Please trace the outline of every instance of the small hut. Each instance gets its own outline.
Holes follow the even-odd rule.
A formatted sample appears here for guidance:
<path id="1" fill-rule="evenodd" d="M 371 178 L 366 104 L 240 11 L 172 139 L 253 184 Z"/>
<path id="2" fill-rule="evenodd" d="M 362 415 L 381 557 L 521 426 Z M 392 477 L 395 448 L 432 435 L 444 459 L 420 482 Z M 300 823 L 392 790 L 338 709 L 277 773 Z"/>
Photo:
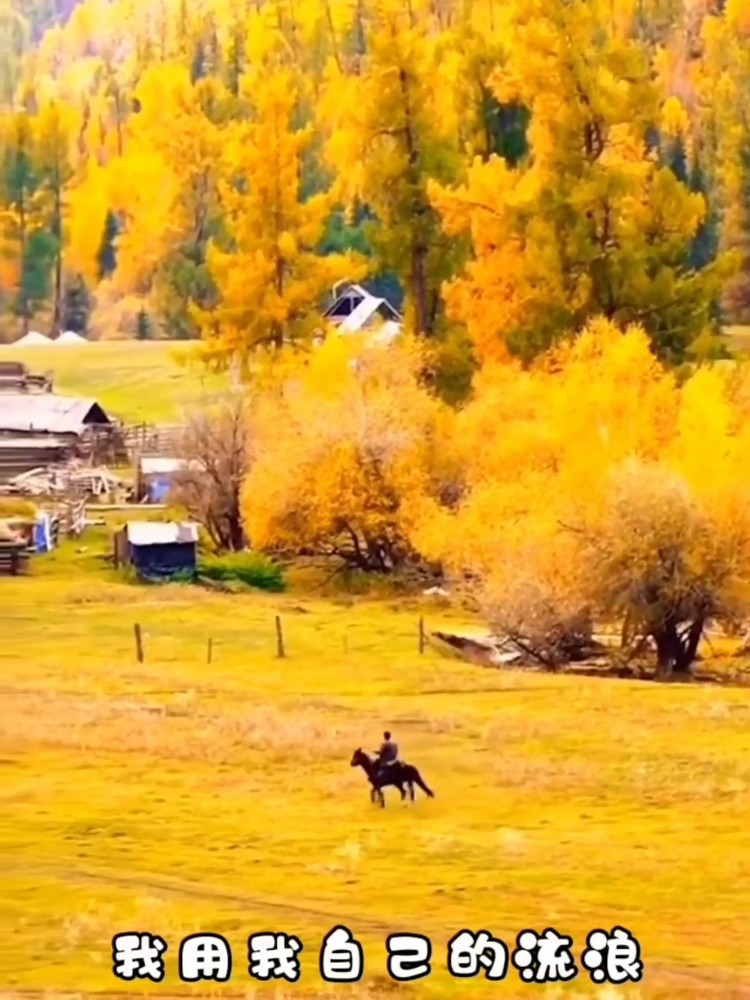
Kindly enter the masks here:
<path id="1" fill-rule="evenodd" d="M 195 575 L 197 571 L 198 525 L 192 523 L 152 522 L 129 522 L 115 539 L 116 563 L 132 566 L 140 577 L 147 579 L 166 579 Z"/>

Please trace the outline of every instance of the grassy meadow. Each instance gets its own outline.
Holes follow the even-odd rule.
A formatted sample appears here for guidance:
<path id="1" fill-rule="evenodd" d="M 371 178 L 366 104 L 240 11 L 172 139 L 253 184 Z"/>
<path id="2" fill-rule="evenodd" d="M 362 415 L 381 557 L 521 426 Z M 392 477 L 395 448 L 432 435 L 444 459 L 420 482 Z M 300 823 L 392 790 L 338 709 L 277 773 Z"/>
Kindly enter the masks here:
<path id="1" fill-rule="evenodd" d="M 417 621 L 424 613 L 428 629 L 458 625 L 460 615 L 415 601 L 323 598 L 291 588 L 285 595 L 221 595 L 186 586 L 140 587 L 119 580 L 106 564 L 107 532 L 92 530 L 90 536 L 34 563 L 32 577 L 0 582 L 3 643 L 0 647 L 0 857 L 0 982 L 3 997 L 179 996 L 380 997 L 580 997 L 668 1000 L 750 996 L 750 958 L 745 937 L 750 887 L 747 823 L 750 810 L 750 691 L 487 670 L 417 647 Z M 616 989 L 591 986 L 585 971 L 567 988 L 523 985 L 514 969 L 502 984 L 451 979 L 445 971 L 445 943 L 461 928 L 489 929 L 513 947 L 516 933 L 527 927 L 570 933 L 578 961 L 588 930 L 620 924 L 641 940 L 646 974 L 641 985 Z M 404 758 L 418 766 L 437 797 L 403 807 L 391 789 L 385 811 L 370 806 L 364 776 L 348 766 L 354 747 L 374 749 L 385 726 L 392 728 Z M 256 984 L 247 974 L 246 935 L 269 930 L 296 933 L 304 943 L 301 982 L 285 988 Z M 235 970 L 231 984 L 202 987 L 179 983 L 176 960 L 180 939 L 199 930 L 223 933 L 234 946 Z M 160 933 L 169 943 L 165 983 L 131 986 L 112 976 L 111 936 L 127 929 Z M 366 982 L 356 987 L 325 987 L 318 975 L 318 949 L 323 935 L 341 921 L 364 943 Z M 394 930 L 424 933 L 433 939 L 434 975 L 412 986 L 396 985 L 386 976 L 385 937 Z M 275 658 L 274 615 L 282 616 L 288 656 Z M 136 662 L 132 626 L 138 621 L 144 632 L 145 663 Z"/>
<path id="2" fill-rule="evenodd" d="M 116 417 L 128 423 L 180 423 L 185 409 L 197 404 L 208 395 L 221 391 L 227 384 L 227 377 L 210 374 L 190 360 L 195 348 L 191 342 L 112 340 L 76 345 L 47 345 L 18 348 L 11 344 L 0 344 L 0 360 L 22 361 L 34 372 L 54 371 L 56 390 L 63 394 L 93 398 Z M 734 326 L 725 329 L 725 344 L 737 357 L 746 357 L 750 352 L 750 327 Z"/>
<path id="3" fill-rule="evenodd" d="M 18 348 L 11 345 L 0 345 L 0 360 L 22 361 L 34 374 L 50 370 L 54 372 L 56 392 L 95 399 L 111 414 L 129 423 L 179 423 L 184 408 L 199 402 L 207 394 L 221 390 L 226 383 L 224 378 L 205 373 L 189 364 L 195 346 L 189 342 L 151 341 L 103 341 L 77 345 L 47 345 Z"/>
<path id="4" fill-rule="evenodd" d="M 184 586 L 137 587 L 116 576 L 107 563 L 108 532 L 92 529 L 79 541 L 33 561 L 29 579 L 0 579 L 0 997 L 90 998 L 95 996 L 378 997 L 528 996 L 644 1000 L 750 996 L 750 964 L 745 927 L 750 895 L 747 818 L 750 813 L 750 689 L 675 685 L 480 669 L 429 649 L 418 652 L 417 621 L 424 613 L 428 629 L 471 625 L 460 612 L 414 600 L 325 597 L 300 576 L 286 595 L 222 595 Z M 107 342 L 77 347 L 0 348 L 0 357 L 25 361 L 33 371 L 53 369 L 60 392 L 94 397 L 125 421 L 176 422 L 183 407 L 223 384 L 180 363 L 190 344 Z M 583 970 L 569 987 L 525 986 L 512 968 L 503 984 L 451 979 L 444 970 L 446 941 L 461 928 L 489 929 L 513 947 L 516 933 L 528 927 L 573 935 L 578 965 L 588 931 L 620 924 L 642 942 L 644 982 L 615 990 L 592 986 Z M 405 759 L 417 765 L 437 797 L 404 807 L 391 789 L 386 810 L 371 807 L 363 774 L 348 765 L 354 747 L 376 748 L 384 726 L 392 729 Z M 302 981 L 286 987 L 256 984 L 247 974 L 246 936 L 265 929 L 297 934 L 304 943 Z M 233 982 L 210 988 L 179 983 L 176 960 L 180 939 L 199 930 L 225 934 L 234 947 Z M 130 929 L 159 933 L 169 942 L 165 983 L 128 985 L 112 975 L 111 936 Z M 345 923 L 365 945 L 366 981 L 358 987 L 325 987 L 318 974 L 319 941 L 337 923 Z M 411 986 L 394 984 L 386 975 L 385 937 L 394 930 L 424 933 L 432 938 L 434 975 Z M 274 615 L 283 617 L 288 656 L 275 658 Z M 144 632 L 145 663 L 135 660 L 134 623 Z"/>

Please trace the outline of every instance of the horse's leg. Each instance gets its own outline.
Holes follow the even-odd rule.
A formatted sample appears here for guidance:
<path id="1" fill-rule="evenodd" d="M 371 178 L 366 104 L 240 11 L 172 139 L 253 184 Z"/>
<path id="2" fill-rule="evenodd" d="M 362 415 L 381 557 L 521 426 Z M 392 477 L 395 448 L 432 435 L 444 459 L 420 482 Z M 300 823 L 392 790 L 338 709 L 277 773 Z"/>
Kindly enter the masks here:
<path id="1" fill-rule="evenodd" d="M 385 808 L 385 798 L 383 793 L 382 788 L 378 788 L 378 792 L 381 808 Z"/>
<path id="2" fill-rule="evenodd" d="M 410 798 L 412 802 L 415 801 L 415 794 L 414 783 L 410 781 L 409 784 L 409 788 Z"/>
<path id="3" fill-rule="evenodd" d="M 404 784 L 400 784 L 397 786 L 400 792 L 401 796 L 401 800 L 404 801 L 406 797 L 406 791 L 403 785 Z"/>

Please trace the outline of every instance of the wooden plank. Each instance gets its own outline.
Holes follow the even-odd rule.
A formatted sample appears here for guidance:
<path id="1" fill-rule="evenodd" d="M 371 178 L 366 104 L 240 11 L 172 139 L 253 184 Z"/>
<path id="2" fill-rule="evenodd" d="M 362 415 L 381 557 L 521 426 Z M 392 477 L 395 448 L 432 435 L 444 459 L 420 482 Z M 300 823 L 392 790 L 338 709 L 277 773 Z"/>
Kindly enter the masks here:
<path id="1" fill-rule="evenodd" d="M 95 508 L 96 512 L 114 511 L 147 512 L 152 511 L 167 510 L 169 505 L 163 504 L 138 504 L 134 503 L 130 504 L 108 504 L 96 503 Z"/>
<path id="2" fill-rule="evenodd" d="M 136 646 L 136 652 L 138 663 L 144 663 L 144 654 L 142 638 L 142 632 L 140 624 L 134 624 L 134 630 Z"/>
<path id="3" fill-rule="evenodd" d="M 280 616 L 276 615 L 275 618 L 275 622 L 277 645 L 277 658 L 285 658 L 285 647 L 282 626 Z"/>

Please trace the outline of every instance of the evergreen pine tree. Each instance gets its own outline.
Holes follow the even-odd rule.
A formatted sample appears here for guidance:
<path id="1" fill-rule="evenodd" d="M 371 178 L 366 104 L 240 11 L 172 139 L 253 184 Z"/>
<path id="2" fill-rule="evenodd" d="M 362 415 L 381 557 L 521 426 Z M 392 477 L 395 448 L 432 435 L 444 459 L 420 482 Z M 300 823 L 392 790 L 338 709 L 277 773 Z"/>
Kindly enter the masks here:
<path id="1" fill-rule="evenodd" d="M 100 280 L 110 276 L 116 268 L 116 254 L 114 241 L 119 231 L 118 221 L 114 213 L 110 210 L 106 214 L 104 229 L 97 257 L 97 265 L 98 276 Z"/>
<path id="2" fill-rule="evenodd" d="M 66 282 L 63 293 L 62 316 L 61 326 L 63 331 L 69 330 L 81 334 L 86 333 L 91 307 L 90 299 L 86 285 L 81 275 L 76 275 Z"/>
<path id="3" fill-rule="evenodd" d="M 144 308 L 141 308 L 138 313 L 136 319 L 136 338 L 139 340 L 146 340 L 151 339 L 152 331 L 151 320 Z"/>

